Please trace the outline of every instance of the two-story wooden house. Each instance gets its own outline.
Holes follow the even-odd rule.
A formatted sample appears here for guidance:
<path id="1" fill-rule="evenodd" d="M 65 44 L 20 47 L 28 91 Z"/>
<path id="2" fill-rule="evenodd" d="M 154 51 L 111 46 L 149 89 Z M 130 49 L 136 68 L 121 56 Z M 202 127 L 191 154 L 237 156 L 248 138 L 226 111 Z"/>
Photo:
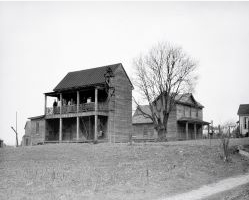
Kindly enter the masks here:
<path id="1" fill-rule="evenodd" d="M 68 73 L 54 89 L 53 91 L 44 94 L 45 98 L 44 115 L 36 117 L 29 118 L 31 121 L 31 144 L 36 144 L 50 142 L 76 142 L 99 141 L 124 142 L 128 141 L 132 130 L 132 92 L 133 86 L 121 63 L 95 68 L 72 72 Z M 58 100 L 53 106 L 49 107 L 47 105 L 47 97 L 51 97 Z"/>
<path id="2" fill-rule="evenodd" d="M 169 116 L 168 123 L 167 132 L 167 136 L 166 136 L 168 140 L 180 140 L 197 139 L 202 138 L 202 132 L 204 124 L 209 126 L 208 122 L 203 121 L 203 110 L 204 106 L 197 102 L 191 93 L 185 93 L 187 94 L 177 95 L 175 99 L 175 104 Z M 136 138 L 140 139 L 144 138 L 153 139 L 157 138 L 157 133 L 155 132 L 153 122 L 147 117 L 146 117 L 137 109 L 134 114 L 132 119 L 133 123 L 133 134 Z M 151 113 L 148 105 L 144 105 L 140 107 L 145 113 L 150 115 Z M 159 104 L 156 106 L 160 106 Z"/>

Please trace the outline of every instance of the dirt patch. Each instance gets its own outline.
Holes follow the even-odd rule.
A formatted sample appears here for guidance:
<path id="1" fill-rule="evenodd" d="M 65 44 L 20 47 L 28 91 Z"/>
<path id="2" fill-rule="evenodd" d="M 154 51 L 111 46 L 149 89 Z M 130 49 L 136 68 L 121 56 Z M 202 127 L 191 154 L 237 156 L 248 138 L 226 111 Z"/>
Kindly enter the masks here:
<path id="1" fill-rule="evenodd" d="M 0 199 L 113 199 L 153 199 L 185 192 L 230 176 L 241 174 L 248 172 L 249 160 L 237 153 L 231 154 L 232 162 L 224 163 L 220 157 L 220 149 L 218 141 L 212 141 L 211 146 L 208 140 L 202 140 L 200 141 L 176 142 L 140 144 L 135 144 L 131 146 L 127 144 L 56 144 L 28 147 L 16 148 L 6 148 L 0 150 Z M 245 140 L 232 140 L 230 143 L 238 145 L 245 144 Z"/>

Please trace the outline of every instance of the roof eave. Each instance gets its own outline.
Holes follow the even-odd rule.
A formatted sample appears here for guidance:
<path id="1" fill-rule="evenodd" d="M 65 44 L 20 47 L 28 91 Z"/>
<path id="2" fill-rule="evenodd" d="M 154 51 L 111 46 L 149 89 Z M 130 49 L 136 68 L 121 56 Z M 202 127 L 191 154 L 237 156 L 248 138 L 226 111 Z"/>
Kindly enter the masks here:
<path id="1" fill-rule="evenodd" d="M 176 100 L 176 104 L 180 104 L 187 105 L 200 108 L 204 108 L 204 106 L 200 105 L 196 105 L 185 102 L 182 102 L 178 100 Z"/>
<path id="2" fill-rule="evenodd" d="M 33 120 L 38 119 L 42 119 L 46 116 L 44 115 L 39 115 L 41 116 L 30 117 L 27 119 Z"/>

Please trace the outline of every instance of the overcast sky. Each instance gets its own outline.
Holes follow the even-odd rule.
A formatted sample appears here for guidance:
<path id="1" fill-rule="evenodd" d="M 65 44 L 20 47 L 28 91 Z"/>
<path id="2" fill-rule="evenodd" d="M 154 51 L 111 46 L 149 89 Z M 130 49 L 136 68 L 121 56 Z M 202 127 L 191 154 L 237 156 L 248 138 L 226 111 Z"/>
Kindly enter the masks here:
<path id="1" fill-rule="evenodd" d="M 69 71 L 73 71 L 121 62 L 125 68 L 129 76 L 132 76 L 132 59 L 148 49 L 159 41 L 168 41 L 174 44 L 182 46 L 185 51 L 199 62 L 199 79 L 194 96 L 204 107 L 204 121 L 213 120 L 217 124 L 230 120 L 238 121 L 237 112 L 239 104 L 249 103 L 249 2 L 120 2 L 116 3 L 106 2 L 0 2 L 0 90 L 1 94 L 0 113 L 0 137 L 8 144 L 15 144 L 14 132 L 9 128 L 15 125 L 15 112 L 18 111 L 18 129 L 20 141 L 24 131 L 25 123 L 28 117 L 44 114 L 44 92 L 50 92 Z"/>

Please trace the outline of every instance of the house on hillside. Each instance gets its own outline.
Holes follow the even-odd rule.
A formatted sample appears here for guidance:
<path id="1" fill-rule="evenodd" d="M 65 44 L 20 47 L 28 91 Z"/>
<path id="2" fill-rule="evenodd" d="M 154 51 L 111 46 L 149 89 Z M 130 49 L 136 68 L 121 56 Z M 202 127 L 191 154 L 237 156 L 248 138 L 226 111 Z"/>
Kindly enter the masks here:
<path id="1" fill-rule="evenodd" d="M 244 136 L 249 136 L 249 104 L 240 104 L 237 114 L 239 115 L 239 124 L 240 134 Z"/>
<path id="2" fill-rule="evenodd" d="M 31 121 L 27 121 L 24 128 L 25 129 L 25 133 L 22 138 L 22 146 L 27 146 L 31 145 Z"/>
<path id="3" fill-rule="evenodd" d="M 197 139 L 202 138 L 203 130 L 203 126 L 209 126 L 208 122 L 203 121 L 203 110 L 204 106 L 197 102 L 191 93 L 185 93 L 187 94 L 177 95 L 175 99 L 175 104 L 169 116 L 168 123 L 168 127 L 167 140 L 182 140 Z M 133 132 L 134 135 L 139 138 L 153 138 L 158 137 L 154 130 L 152 122 L 150 118 L 144 116 L 140 110 L 137 108 L 132 118 Z M 148 104 L 139 108 L 146 113 L 151 114 Z M 160 101 L 155 100 L 156 106 L 160 107 Z"/>
<path id="4" fill-rule="evenodd" d="M 122 64 L 116 64 L 73 72 L 69 72 L 54 89 L 52 92 L 45 93 L 44 115 L 29 118 L 31 123 L 31 144 L 36 144 L 50 142 L 78 142 L 99 141 L 122 142 L 130 141 L 129 140 L 132 129 L 132 94 L 133 86 Z M 52 98 L 57 102 L 52 105 L 48 106 L 47 98 Z"/>
<path id="5" fill-rule="evenodd" d="M 138 139 L 136 140 L 143 139 L 157 139 L 157 132 L 154 128 L 154 125 L 151 119 L 142 115 L 142 112 L 147 113 L 147 114 L 151 115 L 151 111 L 150 110 L 149 105 L 140 105 L 140 109 L 143 111 L 141 112 L 138 107 L 133 115 L 132 119 L 133 135 L 134 139 Z"/>

